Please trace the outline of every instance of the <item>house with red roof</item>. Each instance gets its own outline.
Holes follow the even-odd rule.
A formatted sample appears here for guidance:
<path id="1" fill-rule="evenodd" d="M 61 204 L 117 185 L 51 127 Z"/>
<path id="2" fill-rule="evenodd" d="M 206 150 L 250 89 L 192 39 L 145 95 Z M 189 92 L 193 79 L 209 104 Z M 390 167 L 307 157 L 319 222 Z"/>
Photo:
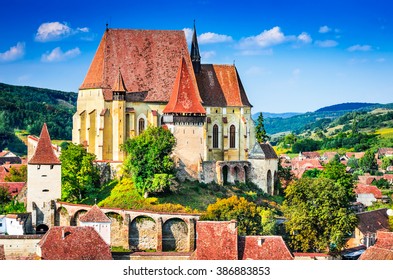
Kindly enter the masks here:
<path id="1" fill-rule="evenodd" d="M 247 162 L 249 154 L 256 142 L 254 124 L 251 115 L 251 105 L 235 65 L 202 64 L 195 26 L 190 50 L 189 52 L 184 31 L 160 30 L 106 29 L 98 46 L 94 57 L 79 90 L 77 104 L 77 111 L 74 115 L 72 141 L 85 146 L 88 151 L 96 155 L 98 161 L 121 163 L 126 157 L 120 147 L 126 140 L 140 135 L 148 126 L 163 127 L 170 130 L 177 140 L 173 153 L 178 178 L 198 180 L 207 183 L 213 181 L 220 184 L 242 182 L 253 179 L 255 174 L 265 177 L 254 182 L 267 192 L 268 173 L 274 181 L 277 165 L 272 169 L 268 163 L 261 170 Z M 251 170 L 257 170 L 252 175 Z"/>
<path id="2" fill-rule="evenodd" d="M 38 244 L 37 249 L 37 255 L 44 260 L 111 260 L 112 258 L 110 247 L 101 237 L 93 227 L 65 226 L 55 226 L 50 229 L 42 238 Z"/>
<path id="3" fill-rule="evenodd" d="M 378 201 L 382 199 L 382 193 L 380 189 L 379 190 L 377 186 L 359 183 L 358 183 L 355 188 L 354 190 L 356 194 L 356 201 L 361 203 L 366 206 L 371 206 L 373 203 Z"/>
<path id="4" fill-rule="evenodd" d="M 359 260 L 393 260 L 393 232 L 379 231 L 376 234 L 376 241 L 374 245 L 370 247 L 360 256 Z"/>
<path id="5" fill-rule="evenodd" d="M 102 211 L 97 205 L 94 205 L 88 212 L 79 219 L 80 223 L 80 226 L 88 226 L 93 227 L 102 238 L 107 244 L 111 244 L 111 221 Z"/>
<path id="6" fill-rule="evenodd" d="M 21 164 L 22 162 L 21 158 L 10 151 L 1 151 L 0 154 L 0 165 L 7 164 Z"/>
<path id="7" fill-rule="evenodd" d="M 293 256 L 281 236 L 238 236 L 237 222 L 233 220 L 231 221 L 198 221 L 197 223 L 196 230 L 198 238 L 197 239 L 196 249 L 193 256 L 193 259 L 198 260 L 293 260 Z"/>

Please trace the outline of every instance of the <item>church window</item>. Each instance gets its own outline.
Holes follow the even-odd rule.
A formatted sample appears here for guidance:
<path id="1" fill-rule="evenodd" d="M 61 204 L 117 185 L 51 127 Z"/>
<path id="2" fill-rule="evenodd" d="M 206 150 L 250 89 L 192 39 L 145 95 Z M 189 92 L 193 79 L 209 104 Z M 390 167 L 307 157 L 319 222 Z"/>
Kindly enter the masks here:
<path id="1" fill-rule="evenodd" d="M 235 125 L 231 125 L 230 128 L 230 148 L 235 148 L 235 136 L 236 130 Z"/>
<path id="2" fill-rule="evenodd" d="M 141 134 L 145 129 L 145 120 L 142 118 L 140 118 L 139 121 L 139 134 Z"/>
<path id="3" fill-rule="evenodd" d="M 213 148 L 218 148 L 218 126 L 216 123 L 213 127 Z"/>

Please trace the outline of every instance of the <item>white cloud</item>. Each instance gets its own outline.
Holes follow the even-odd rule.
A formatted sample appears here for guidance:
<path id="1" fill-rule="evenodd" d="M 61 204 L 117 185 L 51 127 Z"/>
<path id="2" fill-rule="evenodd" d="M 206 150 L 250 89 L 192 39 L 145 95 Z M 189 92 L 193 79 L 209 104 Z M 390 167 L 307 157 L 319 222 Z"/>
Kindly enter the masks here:
<path id="1" fill-rule="evenodd" d="M 319 33 L 327 33 L 331 31 L 333 29 L 329 28 L 326 24 L 325 26 L 321 26 L 319 29 Z"/>
<path id="2" fill-rule="evenodd" d="M 350 47 L 347 50 L 351 52 L 358 51 L 368 51 L 372 50 L 372 47 L 369 45 L 354 45 Z"/>
<path id="3" fill-rule="evenodd" d="M 8 50 L 2 53 L 0 53 L 0 62 L 4 62 L 18 60 L 16 59 L 22 58 L 25 53 L 25 43 L 23 42 L 18 42 L 16 46 L 13 46 Z"/>
<path id="4" fill-rule="evenodd" d="M 89 32 L 89 28 L 86 27 L 73 29 L 68 26 L 67 23 L 53 22 L 48 22 L 40 25 L 37 31 L 35 38 L 36 41 L 43 42 L 60 40 L 60 39 L 79 33 L 85 33 Z"/>
<path id="5" fill-rule="evenodd" d="M 63 61 L 77 56 L 81 53 L 79 48 L 76 48 L 63 52 L 60 47 L 58 47 L 49 52 L 48 52 L 42 55 L 41 60 L 41 61 L 46 62 L 54 62 Z"/>
<path id="6" fill-rule="evenodd" d="M 338 45 L 338 42 L 333 40 L 325 40 L 323 41 L 316 41 L 315 43 L 317 46 L 325 48 L 334 47 Z"/>
<path id="7" fill-rule="evenodd" d="M 312 38 L 311 37 L 308 33 L 304 32 L 301 33 L 301 34 L 297 36 L 298 41 L 305 43 L 310 43 L 312 42 Z"/>
<path id="8" fill-rule="evenodd" d="M 204 51 L 206 52 L 201 52 L 201 57 L 203 60 L 207 60 L 215 56 L 216 54 L 216 52 L 214 51 Z"/>
<path id="9" fill-rule="evenodd" d="M 226 42 L 230 42 L 233 40 L 231 36 L 225 35 L 209 32 L 205 33 L 204 33 L 199 36 L 198 37 L 198 41 L 200 44 L 217 43 Z"/>
<path id="10" fill-rule="evenodd" d="M 231 36 L 210 32 L 206 32 L 198 36 L 198 43 L 200 44 L 217 43 L 226 42 L 230 42 L 233 40 Z M 192 40 L 193 33 L 193 29 L 187 28 L 183 28 L 186 38 L 188 44 L 190 44 Z"/>
<path id="11" fill-rule="evenodd" d="M 244 48 L 254 46 L 258 46 L 262 48 L 267 48 L 276 45 L 280 44 L 286 41 L 286 37 L 285 37 L 284 33 L 281 32 L 280 27 L 276 26 L 269 30 L 265 30 L 261 33 L 259 35 L 247 37 L 242 39 L 240 42 L 240 47 Z"/>
<path id="12" fill-rule="evenodd" d="M 384 58 L 379 58 L 375 60 L 377 61 L 376 62 L 382 63 L 386 61 L 386 59 Z"/>

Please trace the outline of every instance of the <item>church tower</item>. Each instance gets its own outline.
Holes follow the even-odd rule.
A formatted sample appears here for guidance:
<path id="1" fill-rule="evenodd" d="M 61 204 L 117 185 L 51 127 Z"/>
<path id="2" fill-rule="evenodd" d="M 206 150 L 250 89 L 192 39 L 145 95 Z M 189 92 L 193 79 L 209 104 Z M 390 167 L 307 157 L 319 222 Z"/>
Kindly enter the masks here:
<path id="1" fill-rule="evenodd" d="M 50 227 L 54 225 L 54 216 L 53 201 L 61 198 L 61 162 L 55 155 L 46 124 L 44 123 L 36 149 L 32 157 L 28 163 L 27 176 L 27 211 L 32 213 L 32 222 L 33 230 L 38 233 L 45 233 Z"/>
<path id="2" fill-rule="evenodd" d="M 190 55 L 191 59 L 195 74 L 197 74 L 200 72 L 201 68 L 201 59 L 197 38 L 197 36 L 195 22 L 194 20 L 194 29 L 193 34 L 191 47 L 191 51 Z"/>
<path id="3" fill-rule="evenodd" d="M 125 110 L 126 104 L 125 97 L 127 89 L 126 89 L 124 81 L 119 67 L 117 78 L 112 88 L 113 94 L 113 101 L 112 105 L 113 117 L 113 160 L 118 161 L 123 161 L 123 153 L 120 149 L 121 145 L 124 144 L 125 140 L 126 133 L 125 128 L 126 128 L 125 123 Z"/>

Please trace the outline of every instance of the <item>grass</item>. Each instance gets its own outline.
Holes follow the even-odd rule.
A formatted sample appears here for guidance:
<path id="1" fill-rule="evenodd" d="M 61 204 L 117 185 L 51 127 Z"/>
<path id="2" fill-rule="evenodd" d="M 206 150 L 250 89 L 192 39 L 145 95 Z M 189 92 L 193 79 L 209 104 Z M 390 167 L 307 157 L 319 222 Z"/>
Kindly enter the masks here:
<path id="1" fill-rule="evenodd" d="M 378 134 L 383 138 L 393 138 L 393 128 L 381 128 L 376 131 L 376 134 Z"/>

